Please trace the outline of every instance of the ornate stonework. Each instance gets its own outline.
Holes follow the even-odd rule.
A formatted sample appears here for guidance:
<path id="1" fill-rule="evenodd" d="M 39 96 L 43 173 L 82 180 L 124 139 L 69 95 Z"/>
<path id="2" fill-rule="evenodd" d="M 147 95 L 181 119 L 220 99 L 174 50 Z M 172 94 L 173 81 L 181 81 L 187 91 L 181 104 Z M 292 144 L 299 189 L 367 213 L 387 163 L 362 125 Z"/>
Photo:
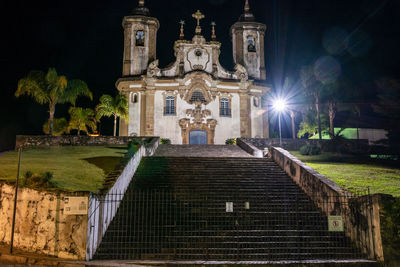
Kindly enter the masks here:
<path id="1" fill-rule="evenodd" d="M 117 80 L 117 87 L 120 92 L 131 96 L 136 94 L 136 103 L 130 102 L 130 114 L 132 118 L 127 123 L 122 122 L 120 131 L 121 135 L 139 134 L 143 136 L 158 136 L 171 139 L 173 143 L 189 144 L 191 131 L 198 130 L 207 132 L 207 144 L 223 144 L 227 138 L 263 136 L 268 137 L 268 113 L 265 107 L 260 103 L 261 96 L 270 90 L 265 81 L 258 81 L 265 78 L 264 41 L 265 25 L 248 20 L 252 18 L 249 6 L 246 6 L 245 16 L 246 20 L 237 22 L 231 29 L 233 41 L 233 50 L 235 65 L 234 71 L 230 71 L 221 66 L 219 59 L 221 44 L 216 40 L 215 23 L 211 24 L 211 40 L 207 41 L 206 37 L 201 35 L 202 30 L 200 20 L 205 16 L 199 11 L 192 15 L 198 21 L 192 40 L 185 40 L 184 21 L 180 22 L 180 28 L 176 35 L 180 37 L 173 46 L 176 60 L 165 68 L 161 68 L 155 54 L 156 46 L 156 34 L 160 24 L 157 19 L 149 17 L 149 11 L 143 4 L 135 10 L 133 15 L 124 18 L 125 42 L 123 78 Z M 174 111 L 165 113 L 168 96 L 168 110 Z M 249 49 L 247 37 L 251 41 Z M 136 33 L 140 40 L 135 40 Z"/>

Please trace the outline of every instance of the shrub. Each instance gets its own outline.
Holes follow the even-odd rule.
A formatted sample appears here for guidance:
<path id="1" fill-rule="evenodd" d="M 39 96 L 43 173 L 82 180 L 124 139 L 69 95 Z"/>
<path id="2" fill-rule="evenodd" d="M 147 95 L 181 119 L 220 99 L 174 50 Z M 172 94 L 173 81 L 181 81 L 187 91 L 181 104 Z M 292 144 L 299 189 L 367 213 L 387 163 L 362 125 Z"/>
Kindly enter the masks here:
<path id="1" fill-rule="evenodd" d="M 321 148 L 317 146 L 313 145 L 303 145 L 299 150 L 300 154 L 305 155 L 317 155 L 321 154 Z"/>
<path id="2" fill-rule="evenodd" d="M 171 140 L 166 138 L 162 138 L 160 141 L 161 144 L 171 144 Z"/>
<path id="3" fill-rule="evenodd" d="M 21 179 L 21 180 L 19 184 L 23 187 L 25 187 L 27 184 L 27 180 L 31 178 L 33 176 L 33 172 L 30 171 L 26 171 L 24 175 Z"/>
<path id="4" fill-rule="evenodd" d="M 144 140 L 141 138 L 135 138 L 131 140 L 128 144 L 128 148 L 135 146 L 139 147 L 143 145 L 144 144 Z"/>
<path id="5" fill-rule="evenodd" d="M 227 145 L 236 145 L 237 143 L 237 139 L 235 138 L 229 138 L 231 139 L 227 139 L 225 143 Z"/>
<path id="6" fill-rule="evenodd" d="M 317 146 L 313 145 L 315 146 L 311 146 L 310 153 L 310 155 L 320 155 L 321 153 L 321 148 Z"/>
<path id="7" fill-rule="evenodd" d="M 37 174 L 30 172 L 32 171 L 27 171 L 24 175 L 21 186 L 35 189 L 54 188 L 55 188 L 55 185 L 53 181 L 52 182 L 53 177 L 53 173 L 49 172 L 46 172 L 41 174 Z"/>

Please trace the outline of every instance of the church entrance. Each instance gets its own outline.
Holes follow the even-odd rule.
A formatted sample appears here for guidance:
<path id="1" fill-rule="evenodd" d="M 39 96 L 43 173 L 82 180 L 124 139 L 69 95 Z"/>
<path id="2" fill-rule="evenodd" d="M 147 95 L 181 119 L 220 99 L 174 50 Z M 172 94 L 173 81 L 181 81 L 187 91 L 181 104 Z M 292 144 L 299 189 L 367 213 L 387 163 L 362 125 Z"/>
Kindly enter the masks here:
<path id="1" fill-rule="evenodd" d="M 189 140 L 189 144 L 194 145 L 203 145 L 208 144 L 207 139 L 207 132 L 200 130 L 194 130 L 190 132 Z"/>

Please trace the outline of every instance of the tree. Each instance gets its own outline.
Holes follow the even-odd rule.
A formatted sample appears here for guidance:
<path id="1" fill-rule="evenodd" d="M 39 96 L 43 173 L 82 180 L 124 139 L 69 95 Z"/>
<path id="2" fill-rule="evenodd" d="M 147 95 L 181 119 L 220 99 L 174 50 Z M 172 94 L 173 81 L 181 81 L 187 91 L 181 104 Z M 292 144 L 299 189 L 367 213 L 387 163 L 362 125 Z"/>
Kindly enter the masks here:
<path id="1" fill-rule="evenodd" d="M 340 100 L 340 92 L 339 92 L 337 83 L 332 83 L 323 86 L 323 94 L 326 101 L 328 107 L 329 125 L 329 131 L 331 138 L 331 139 L 335 136 L 334 129 L 334 120 L 336 116 L 337 108 L 338 101 Z"/>
<path id="2" fill-rule="evenodd" d="M 321 93 L 322 89 L 322 83 L 320 82 L 315 78 L 313 66 L 304 66 L 301 70 L 300 75 L 301 81 L 306 94 L 313 97 L 315 102 L 315 106 L 317 114 L 318 130 L 319 135 L 319 139 L 322 139 L 321 117 L 320 102 Z"/>
<path id="3" fill-rule="evenodd" d="M 73 130 L 77 130 L 77 135 L 79 136 L 81 131 L 85 132 L 87 135 L 89 132 L 89 128 L 93 131 L 97 131 L 97 123 L 95 118 L 95 114 L 93 110 L 88 108 L 84 109 L 85 108 L 75 107 L 70 107 L 69 111 L 70 117 L 70 121 L 68 127 L 68 132 L 71 132 Z"/>
<path id="4" fill-rule="evenodd" d="M 53 123 L 53 134 L 54 136 L 58 136 L 62 135 L 68 131 L 68 123 L 67 119 L 63 118 L 54 118 Z M 50 132 L 49 119 L 43 126 L 43 132 L 48 135 Z"/>
<path id="5" fill-rule="evenodd" d="M 388 125 L 385 127 L 388 131 L 388 136 L 389 144 L 392 149 L 395 153 L 399 153 L 400 149 L 400 81 L 394 79 L 384 78 L 376 81 L 378 92 L 378 104 L 374 105 L 373 106 L 374 111 L 385 116 L 389 121 Z"/>
<path id="6" fill-rule="evenodd" d="M 17 90 L 15 94 L 16 98 L 22 95 L 26 95 L 31 96 L 34 100 L 40 104 L 48 104 L 49 108 L 49 134 L 53 135 L 55 109 L 57 104 L 62 103 L 69 103 L 75 106 L 76 100 L 79 96 L 88 96 L 92 101 L 92 94 L 86 83 L 80 80 L 74 80 L 68 81 L 66 77 L 58 75 L 55 68 L 49 68 L 47 73 L 40 71 L 31 71 L 26 77 L 19 80 Z"/>
<path id="7" fill-rule="evenodd" d="M 119 94 L 114 98 L 109 95 L 103 95 L 100 99 L 100 103 L 97 105 L 96 110 L 96 117 L 99 121 L 103 116 L 109 117 L 113 117 L 114 119 L 114 136 L 116 136 L 117 118 L 120 117 L 118 118 L 128 119 L 129 115 L 128 100 L 126 96 L 121 94 Z"/>
<path id="8" fill-rule="evenodd" d="M 301 138 L 306 137 L 308 138 L 314 136 L 318 133 L 318 122 L 314 105 L 310 105 L 302 110 L 302 122 L 300 123 L 299 130 L 296 137 Z M 325 114 L 321 114 L 321 132 L 325 134 L 328 130 L 328 119 L 326 115 Z"/>

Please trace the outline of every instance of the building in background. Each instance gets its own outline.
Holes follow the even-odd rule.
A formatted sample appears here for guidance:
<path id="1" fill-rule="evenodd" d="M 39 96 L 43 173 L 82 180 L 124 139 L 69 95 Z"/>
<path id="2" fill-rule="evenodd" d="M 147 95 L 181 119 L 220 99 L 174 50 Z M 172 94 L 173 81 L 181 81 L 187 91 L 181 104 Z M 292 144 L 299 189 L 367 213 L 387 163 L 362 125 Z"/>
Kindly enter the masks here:
<path id="1" fill-rule="evenodd" d="M 262 105 L 261 96 L 270 90 L 265 84 L 266 76 L 264 49 L 264 40 L 266 25 L 256 22 L 254 17 L 246 0 L 244 13 L 230 29 L 233 45 L 234 71 L 226 70 L 219 62 L 221 44 L 217 41 L 213 24 L 211 40 L 207 40 L 202 34 L 201 21 L 205 16 L 198 10 L 192 17 L 198 21 L 192 40 L 185 39 L 183 21 L 181 25 L 180 39 L 175 42 L 173 49 L 177 60 L 164 69 L 159 68 L 156 55 L 157 33 L 160 26 L 159 21 L 149 15 L 149 10 L 145 6 L 144 0 L 140 0 L 139 5 L 130 16 L 126 16 L 122 22 L 125 33 L 123 67 L 123 77 L 117 81 L 117 89 L 129 98 L 129 121 L 121 121 L 120 136 L 157 136 L 170 139 L 173 144 L 224 144 L 227 139 L 239 137 L 269 138 L 268 115 L 267 108 Z"/>

